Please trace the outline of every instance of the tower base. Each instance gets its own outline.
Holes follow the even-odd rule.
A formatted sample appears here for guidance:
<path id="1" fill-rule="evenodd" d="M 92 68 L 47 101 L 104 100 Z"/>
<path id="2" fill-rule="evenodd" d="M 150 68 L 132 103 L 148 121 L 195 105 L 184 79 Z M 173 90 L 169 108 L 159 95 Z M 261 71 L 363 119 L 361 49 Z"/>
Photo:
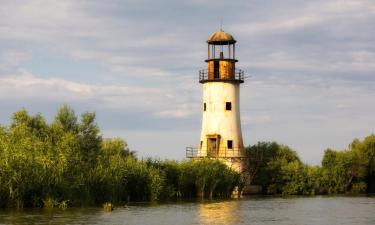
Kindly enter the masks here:
<path id="1" fill-rule="evenodd" d="M 239 198 L 243 196 L 243 195 L 254 194 L 254 188 L 251 184 L 250 182 L 250 178 L 247 171 L 248 166 L 248 162 L 247 158 L 243 157 L 240 157 L 236 158 L 226 158 L 218 159 L 221 161 L 233 170 L 241 174 L 242 176 L 243 182 L 241 186 L 237 186 L 233 191 L 231 195 L 232 198 Z"/>

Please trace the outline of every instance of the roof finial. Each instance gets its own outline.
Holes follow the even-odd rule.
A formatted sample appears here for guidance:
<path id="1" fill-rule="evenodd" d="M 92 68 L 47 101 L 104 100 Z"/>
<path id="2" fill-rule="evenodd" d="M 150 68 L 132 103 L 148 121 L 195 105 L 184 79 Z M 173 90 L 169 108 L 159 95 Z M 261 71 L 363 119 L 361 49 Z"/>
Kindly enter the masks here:
<path id="1" fill-rule="evenodd" d="M 220 31 L 223 31 L 222 26 L 222 19 L 220 19 Z"/>

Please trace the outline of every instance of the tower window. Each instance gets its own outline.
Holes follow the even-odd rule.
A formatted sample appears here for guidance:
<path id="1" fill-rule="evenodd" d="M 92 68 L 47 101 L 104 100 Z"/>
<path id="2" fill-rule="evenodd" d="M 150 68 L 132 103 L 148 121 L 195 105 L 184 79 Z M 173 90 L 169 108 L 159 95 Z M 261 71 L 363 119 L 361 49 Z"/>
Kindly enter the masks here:
<path id="1" fill-rule="evenodd" d="M 227 148 L 229 149 L 233 149 L 233 141 L 231 140 L 227 140 Z"/>
<path id="2" fill-rule="evenodd" d="M 204 111 L 206 111 L 206 103 L 204 103 L 203 108 Z"/>
<path id="3" fill-rule="evenodd" d="M 203 145 L 203 141 L 200 141 L 200 147 L 201 149 Z"/>
<path id="4" fill-rule="evenodd" d="M 232 105 L 231 102 L 226 102 L 226 110 L 229 111 L 232 109 Z"/>

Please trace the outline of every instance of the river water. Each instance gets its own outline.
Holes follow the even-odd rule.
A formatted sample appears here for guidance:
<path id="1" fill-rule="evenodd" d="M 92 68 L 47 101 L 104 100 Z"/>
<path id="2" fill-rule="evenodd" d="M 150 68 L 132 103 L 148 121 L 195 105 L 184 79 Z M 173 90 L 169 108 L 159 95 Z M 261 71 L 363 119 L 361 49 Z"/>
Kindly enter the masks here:
<path id="1" fill-rule="evenodd" d="M 100 208 L 69 208 L 65 210 L 59 209 L 46 209 L 0 210 L 0 224 L 108 224 L 112 225 L 127 224 L 161 224 L 165 225 L 184 224 L 239 224 L 262 225 L 268 224 L 287 225 L 344 225 L 348 224 L 353 225 L 375 225 L 375 196 L 371 197 L 311 197 L 281 198 L 275 197 L 247 197 L 242 199 L 236 200 L 193 202 L 186 202 L 155 204 L 134 204 L 123 207 L 118 207 L 112 212 L 105 212 Z"/>

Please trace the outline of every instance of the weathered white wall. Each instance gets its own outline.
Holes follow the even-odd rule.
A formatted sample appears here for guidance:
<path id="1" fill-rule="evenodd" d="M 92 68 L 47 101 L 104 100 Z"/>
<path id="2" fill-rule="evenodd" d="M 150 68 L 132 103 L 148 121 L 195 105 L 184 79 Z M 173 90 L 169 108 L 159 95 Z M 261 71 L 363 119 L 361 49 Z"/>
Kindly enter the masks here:
<path id="1" fill-rule="evenodd" d="M 220 138 L 219 151 L 225 151 L 227 146 L 227 140 L 233 140 L 233 150 L 227 150 L 227 155 L 234 154 L 233 156 L 241 156 L 237 154 L 243 154 L 243 143 L 240 119 L 240 97 L 239 99 L 240 84 L 232 82 L 207 82 L 203 84 L 203 96 L 202 109 L 203 113 L 201 137 L 200 139 L 203 143 L 201 150 L 201 156 L 207 156 L 207 135 L 212 135 L 219 134 Z M 226 102 L 232 102 L 232 111 L 226 111 Z M 206 103 L 206 111 L 203 111 L 203 103 Z M 225 154 L 224 152 L 219 152 L 220 155 Z"/>

